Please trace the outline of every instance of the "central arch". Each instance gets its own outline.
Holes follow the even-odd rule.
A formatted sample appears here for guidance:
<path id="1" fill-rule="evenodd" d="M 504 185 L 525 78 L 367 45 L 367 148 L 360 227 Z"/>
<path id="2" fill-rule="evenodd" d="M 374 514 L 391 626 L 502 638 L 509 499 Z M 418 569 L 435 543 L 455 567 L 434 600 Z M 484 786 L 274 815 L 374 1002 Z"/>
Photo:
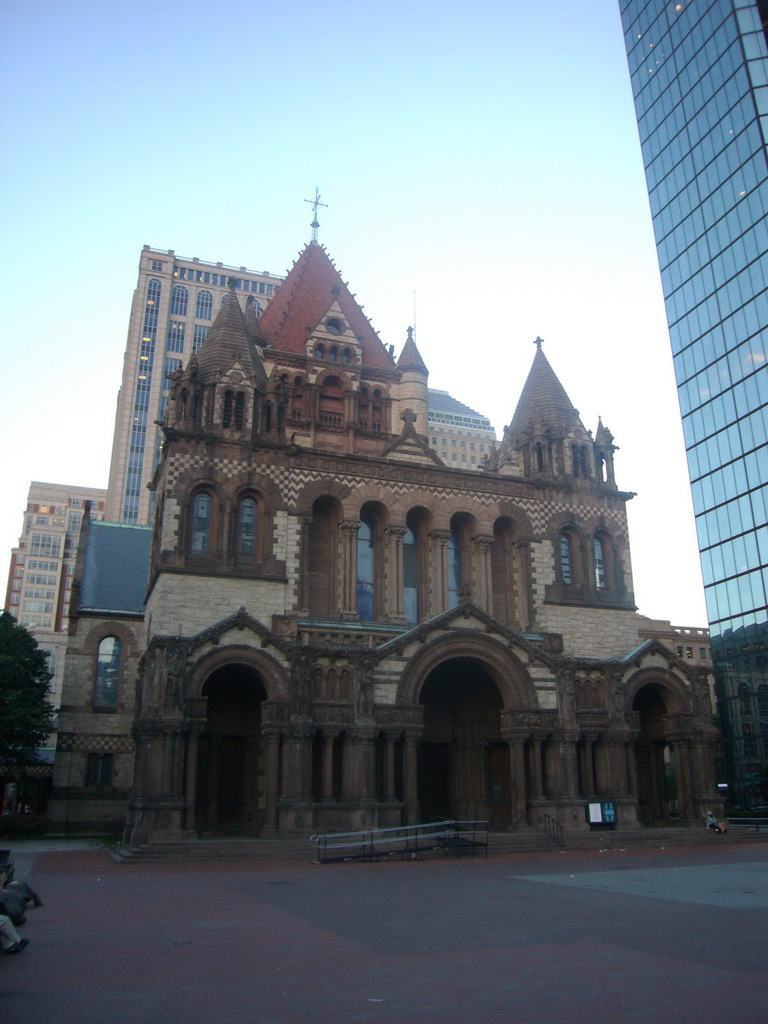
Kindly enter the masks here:
<path id="1" fill-rule="evenodd" d="M 264 683 L 257 669 L 244 664 L 228 664 L 215 669 L 203 684 L 201 695 L 206 698 L 206 721 L 198 744 L 195 825 L 204 832 L 258 834 L 264 825 L 265 794 L 263 790 L 264 770 L 261 740 L 262 704 L 268 698 Z"/>
<path id="2" fill-rule="evenodd" d="M 488 821 L 493 829 L 507 828 L 511 818 L 509 749 L 501 734 L 502 696 L 489 669 L 477 657 L 457 656 L 444 661 L 429 672 L 421 689 L 419 702 L 423 707 L 424 728 L 418 750 L 417 769 L 417 791 L 420 821 L 432 821 L 447 818 Z"/>

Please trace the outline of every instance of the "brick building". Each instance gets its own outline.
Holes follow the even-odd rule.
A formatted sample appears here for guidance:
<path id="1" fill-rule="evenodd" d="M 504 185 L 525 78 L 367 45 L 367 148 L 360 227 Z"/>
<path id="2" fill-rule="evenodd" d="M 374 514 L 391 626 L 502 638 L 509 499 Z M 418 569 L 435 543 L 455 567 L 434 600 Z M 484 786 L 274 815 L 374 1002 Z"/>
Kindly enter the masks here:
<path id="1" fill-rule="evenodd" d="M 613 435 L 599 422 L 594 435 L 585 428 L 538 342 L 533 363 L 505 435 L 478 471 L 444 464 L 429 441 L 428 371 L 410 332 L 397 360 L 377 337 L 323 247 L 307 245 L 261 318 L 241 308 L 234 286 L 199 351 L 174 375 L 165 419 L 163 452 L 153 480 L 155 519 L 150 533 L 125 525 L 86 523 L 78 576 L 78 608 L 71 628 L 60 735 L 51 817 L 80 828 L 127 820 L 126 842 L 133 846 L 209 833 L 292 834 L 458 817 L 489 820 L 492 829 L 542 829 L 547 814 L 569 828 L 586 828 L 586 802 L 613 802 L 620 829 L 678 819 L 692 821 L 717 804 L 707 670 L 641 633 L 648 623 L 634 607 L 626 515 L 629 494 L 615 483 Z M 112 595 L 105 563 L 127 588 Z M 128 577 L 138 572 L 147 599 L 130 589 Z"/>

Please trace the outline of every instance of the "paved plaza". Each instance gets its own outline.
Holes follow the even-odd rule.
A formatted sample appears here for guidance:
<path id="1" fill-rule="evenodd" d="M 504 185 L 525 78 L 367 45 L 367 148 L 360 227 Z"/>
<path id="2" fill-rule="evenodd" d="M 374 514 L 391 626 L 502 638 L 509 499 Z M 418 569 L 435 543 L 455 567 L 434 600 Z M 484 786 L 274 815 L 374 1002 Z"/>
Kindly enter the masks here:
<path id="1" fill-rule="evenodd" d="M 768 1019 L 768 844 L 730 846 L 713 838 L 711 847 L 607 853 L 553 853 L 474 860 L 335 864 L 226 862 L 115 865 L 101 849 L 68 849 L 57 843 L 15 846 L 18 878 L 26 874 L 45 904 L 30 912 L 22 932 L 31 942 L 22 955 L 0 958 L 0 1020 L 5 1024 L 387 1024 L 590 1024 L 596 1022 L 765 1024 Z"/>

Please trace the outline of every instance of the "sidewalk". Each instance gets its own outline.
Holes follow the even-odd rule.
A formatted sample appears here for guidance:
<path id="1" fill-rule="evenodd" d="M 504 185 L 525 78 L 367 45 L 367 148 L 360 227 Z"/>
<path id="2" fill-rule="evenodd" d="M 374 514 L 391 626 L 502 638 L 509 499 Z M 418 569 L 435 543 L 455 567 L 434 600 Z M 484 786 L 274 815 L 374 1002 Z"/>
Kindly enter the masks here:
<path id="1" fill-rule="evenodd" d="M 768 924 L 768 850 L 764 844 L 601 854 L 573 852 L 479 860 L 317 865 L 299 862 L 256 866 L 245 861 L 115 865 L 104 849 L 29 850 L 13 854 L 35 858 L 30 883 L 39 890 L 45 906 L 30 912 L 23 933 L 31 942 L 22 955 L 0 959 L 0 1020 L 5 1024 L 406 1024 L 667 1024 L 674 1022 L 764 1024 L 768 1017 L 768 965 L 764 950 Z"/>

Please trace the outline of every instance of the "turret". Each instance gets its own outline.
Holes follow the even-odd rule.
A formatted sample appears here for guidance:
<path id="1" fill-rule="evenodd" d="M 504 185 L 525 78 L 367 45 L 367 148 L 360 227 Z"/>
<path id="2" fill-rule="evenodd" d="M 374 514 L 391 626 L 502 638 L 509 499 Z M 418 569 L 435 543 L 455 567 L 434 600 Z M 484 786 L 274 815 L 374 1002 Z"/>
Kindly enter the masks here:
<path id="1" fill-rule="evenodd" d="M 414 426 L 416 433 L 426 437 L 428 433 L 428 392 L 427 385 L 429 373 L 413 338 L 413 327 L 407 329 L 407 338 L 396 365 L 401 374 L 399 393 L 399 407 L 394 410 L 396 419 L 406 409 L 412 410 L 415 415 Z"/>

